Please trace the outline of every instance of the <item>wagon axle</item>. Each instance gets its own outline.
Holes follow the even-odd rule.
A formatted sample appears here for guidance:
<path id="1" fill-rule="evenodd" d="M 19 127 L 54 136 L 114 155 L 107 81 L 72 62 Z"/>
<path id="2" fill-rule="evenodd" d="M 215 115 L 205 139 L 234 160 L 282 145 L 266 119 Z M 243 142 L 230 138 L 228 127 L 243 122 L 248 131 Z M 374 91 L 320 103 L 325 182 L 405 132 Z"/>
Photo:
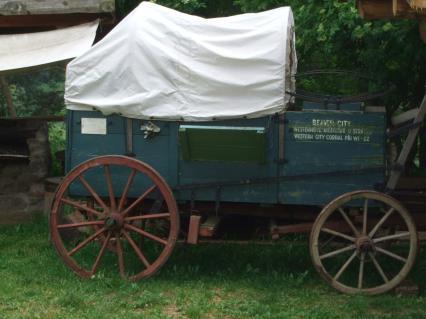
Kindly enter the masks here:
<path id="1" fill-rule="evenodd" d="M 375 251 L 375 245 L 373 240 L 368 236 L 362 236 L 358 238 L 357 238 L 355 243 L 357 252 L 359 256 L 363 254 L 374 253 Z"/>
<path id="2" fill-rule="evenodd" d="M 124 219 L 121 213 L 111 213 L 105 220 L 105 227 L 109 230 L 119 230 L 123 227 L 124 223 Z"/>

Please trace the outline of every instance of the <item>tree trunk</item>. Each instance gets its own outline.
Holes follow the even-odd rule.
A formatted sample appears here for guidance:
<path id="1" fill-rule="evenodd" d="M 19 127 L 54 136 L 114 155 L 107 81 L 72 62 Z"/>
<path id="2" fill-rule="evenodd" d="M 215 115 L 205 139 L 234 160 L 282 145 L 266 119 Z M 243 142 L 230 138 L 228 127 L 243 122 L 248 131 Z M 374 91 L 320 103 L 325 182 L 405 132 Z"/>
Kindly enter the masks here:
<path id="1" fill-rule="evenodd" d="M 14 106 L 12 96 L 7 80 L 2 76 L 0 76 L 0 84 L 2 88 L 2 91 L 5 97 L 9 115 L 13 118 L 17 117 L 16 111 Z"/>

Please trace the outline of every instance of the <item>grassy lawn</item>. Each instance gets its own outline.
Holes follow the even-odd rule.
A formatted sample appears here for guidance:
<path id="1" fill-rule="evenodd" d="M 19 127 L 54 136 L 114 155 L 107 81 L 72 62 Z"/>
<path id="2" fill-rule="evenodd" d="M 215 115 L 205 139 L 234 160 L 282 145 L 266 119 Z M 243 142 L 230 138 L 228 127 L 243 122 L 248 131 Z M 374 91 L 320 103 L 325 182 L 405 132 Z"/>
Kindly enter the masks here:
<path id="1" fill-rule="evenodd" d="M 205 245 L 192 247 L 179 244 L 166 266 L 153 278 L 137 283 L 124 282 L 117 275 L 103 273 L 90 280 L 81 280 L 68 270 L 56 254 L 48 239 L 48 224 L 43 220 L 31 225 L 0 227 L 0 318 L 236 318 L 417 318 L 426 318 L 426 295 L 423 291 L 426 287 L 426 253 L 422 251 L 410 277 L 420 285 L 421 295 L 417 297 L 403 297 L 392 294 L 375 297 L 350 296 L 337 293 L 321 281 L 312 266 L 309 257 L 307 243 L 298 241 L 289 244 L 265 245 Z"/>

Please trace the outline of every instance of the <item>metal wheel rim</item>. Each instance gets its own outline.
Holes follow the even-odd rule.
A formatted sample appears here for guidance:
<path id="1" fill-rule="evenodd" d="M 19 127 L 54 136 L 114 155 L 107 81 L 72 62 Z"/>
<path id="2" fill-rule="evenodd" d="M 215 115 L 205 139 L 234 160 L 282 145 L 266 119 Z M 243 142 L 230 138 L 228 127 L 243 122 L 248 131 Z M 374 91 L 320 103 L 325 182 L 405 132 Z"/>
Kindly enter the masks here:
<path id="1" fill-rule="evenodd" d="M 84 269 L 72 258 L 68 254 L 58 230 L 58 211 L 61 207 L 61 199 L 72 182 L 86 171 L 99 166 L 111 165 L 126 166 L 143 174 L 150 178 L 158 188 L 163 196 L 170 214 L 170 229 L 166 244 L 163 250 L 156 260 L 148 267 L 144 270 L 134 275 L 126 278 L 132 281 L 137 281 L 152 276 L 163 266 L 170 256 L 177 240 L 179 229 L 179 217 L 177 205 L 172 191 L 166 182 L 157 171 L 150 166 L 138 160 L 129 157 L 112 155 L 113 156 L 103 156 L 94 158 L 84 162 L 72 169 L 64 178 L 62 182 L 57 189 L 50 214 L 50 229 L 52 241 L 57 252 L 67 266 L 79 276 L 83 278 L 89 278 L 93 276 L 93 273 Z"/>
<path id="2" fill-rule="evenodd" d="M 374 191 L 356 191 L 344 194 L 334 200 L 325 206 L 317 218 L 313 226 L 310 237 L 310 253 L 314 266 L 322 278 L 329 284 L 340 292 L 353 294 L 358 293 L 373 295 L 384 293 L 391 290 L 404 280 L 413 266 L 414 265 L 418 247 L 418 240 L 416 228 L 413 220 L 405 207 L 393 198 L 388 195 Z M 386 283 L 372 288 L 360 289 L 346 285 L 334 280 L 332 276 L 327 272 L 320 258 L 317 241 L 322 228 L 328 217 L 344 204 L 354 199 L 361 199 L 371 199 L 383 202 L 390 207 L 395 208 L 404 221 L 410 234 L 410 246 L 409 253 L 407 257 L 407 261 L 401 269 L 399 273 Z"/>

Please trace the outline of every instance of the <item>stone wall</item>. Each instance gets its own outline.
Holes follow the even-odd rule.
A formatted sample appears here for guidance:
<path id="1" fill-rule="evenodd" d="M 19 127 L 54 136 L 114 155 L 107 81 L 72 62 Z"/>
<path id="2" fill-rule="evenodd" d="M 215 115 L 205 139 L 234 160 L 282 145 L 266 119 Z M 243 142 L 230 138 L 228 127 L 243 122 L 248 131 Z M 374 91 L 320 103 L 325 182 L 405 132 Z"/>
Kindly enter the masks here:
<path id="1" fill-rule="evenodd" d="M 50 150 L 48 138 L 48 127 L 46 123 L 38 123 L 36 121 L 30 124 L 23 122 L 21 125 L 26 132 L 32 132 L 26 139 L 29 158 L 14 158 L 0 159 L 0 224 L 11 224 L 31 221 L 35 215 L 43 212 L 44 204 L 44 180 L 48 176 L 50 165 Z"/>

